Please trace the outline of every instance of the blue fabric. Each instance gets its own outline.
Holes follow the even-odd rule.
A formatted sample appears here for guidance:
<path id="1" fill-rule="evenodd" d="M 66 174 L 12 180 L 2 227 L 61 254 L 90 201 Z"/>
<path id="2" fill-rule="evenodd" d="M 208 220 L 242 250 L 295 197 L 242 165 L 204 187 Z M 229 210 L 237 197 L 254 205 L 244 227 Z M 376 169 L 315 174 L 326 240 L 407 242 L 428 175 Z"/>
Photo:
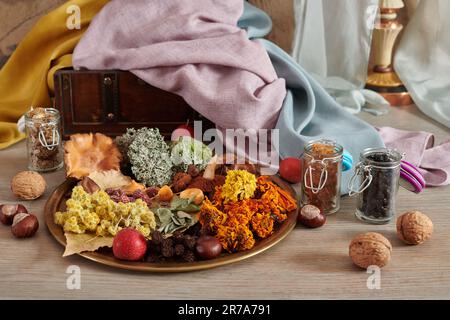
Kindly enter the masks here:
<path id="1" fill-rule="evenodd" d="M 279 152 L 282 158 L 293 156 L 298 157 L 302 154 L 304 145 L 309 141 L 322 138 L 332 139 L 342 145 L 352 155 L 356 163 L 360 153 L 364 148 L 380 147 L 384 145 L 379 135 L 373 127 L 346 111 L 290 56 L 280 48 L 271 42 L 261 38 L 270 32 L 272 25 L 270 17 L 264 12 L 245 1 L 243 15 L 239 22 L 240 27 L 246 29 L 250 38 L 260 42 L 267 50 L 278 76 L 286 80 L 287 94 L 276 128 L 280 130 L 280 148 Z M 353 170 L 343 173 L 341 191 L 344 195 L 349 192 L 347 185 Z"/>

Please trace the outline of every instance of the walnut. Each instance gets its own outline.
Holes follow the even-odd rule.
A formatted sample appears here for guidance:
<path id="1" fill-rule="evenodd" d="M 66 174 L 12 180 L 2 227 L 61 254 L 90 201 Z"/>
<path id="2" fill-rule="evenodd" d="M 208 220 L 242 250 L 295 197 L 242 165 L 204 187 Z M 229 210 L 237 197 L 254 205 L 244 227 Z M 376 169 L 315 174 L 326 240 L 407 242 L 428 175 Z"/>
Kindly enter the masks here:
<path id="1" fill-rule="evenodd" d="M 388 239 L 378 233 L 370 232 L 368 233 L 360 234 L 354 238 L 350 244 L 349 249 L 349 255 L 353 262 L 358 266 L 365 269 L 372 265 L 375 265 L 381 268 L 385 266 L 389 261 L 391 257 L 392 247 Z"/>
<path id="2" fill-rule="evenodd" d="M 26 200 L 33 200 L 38 198 L 45 192 L 46 186 L 46 181 L 39 173 L 31 171 L 24 171 L 20 172 L 14 176 L 11 182 L 11 189 L 14 194 L 21 199 Z"/>
<path id="3" fill-rule="evenodd" d="M 404 214 L 398 217 L 396 227 L 397 225 L 397 234 L 400 239 L 406 243 L 413 245 L 417 245 L 421 244 L 431 237 L 433 230 L 433 224 L 430 218 L 424 214 L 418 211 L 412 211 Z"/>

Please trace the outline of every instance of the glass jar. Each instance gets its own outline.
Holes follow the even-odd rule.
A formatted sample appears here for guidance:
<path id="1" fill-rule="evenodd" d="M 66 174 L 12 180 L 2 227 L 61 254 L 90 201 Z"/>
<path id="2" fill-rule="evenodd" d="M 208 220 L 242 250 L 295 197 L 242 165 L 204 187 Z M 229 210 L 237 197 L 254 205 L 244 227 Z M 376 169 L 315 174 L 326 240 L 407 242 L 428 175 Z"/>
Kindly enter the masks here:
<path id="1" fill-rule="evenodd" d="M 323 214 L 331 214 L 337 212 L 340 208 L 340 188 L 342 169 L 343 147 L 332 140 L 321 139 L 312 141 L 305 146 L 302 160 L 303 164 L 303 174 L 302 195 L 301 200 L 302 206 L 310 204 L 319 208 Z"/>
<path id="2" fill-rule="evenodd" d="M 52 171 L 62 168 L 63 164 L 63 156 L 62 143 L 60 133 L 60 116 L 59 111 L 53 108 L 35 108 L 25 114 L 25 131 L 27 139 L 28 169 L 33 171 L 42 172 Z"/>
<path id="3" fill-rule="evenodd" d="M 356 167 L 355 173 L 349 183 L 350 196 L 354 195 L 358 195 L 357 204 L 356 217 L 363 221 L 374 224 L 385 224 L 390 222 L 395 216 L 396 204 L 396 197 L 399 185 L 401 162 L 403 156 L 398 151 L 384 148 L 377 148 L 375 149 L 367 149 L 362 152 L 360 156 L 360 162 Z M 359 176 L 360 184 L 359 188 L 355 189 L 354 185 Z"/>

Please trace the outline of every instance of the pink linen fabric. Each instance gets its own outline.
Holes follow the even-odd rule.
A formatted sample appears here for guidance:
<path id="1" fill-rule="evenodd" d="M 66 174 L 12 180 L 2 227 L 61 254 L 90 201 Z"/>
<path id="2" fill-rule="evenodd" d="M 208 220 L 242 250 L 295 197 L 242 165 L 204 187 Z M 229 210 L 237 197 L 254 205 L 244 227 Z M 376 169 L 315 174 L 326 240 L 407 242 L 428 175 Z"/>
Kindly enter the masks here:
<path id="1" fill-rule="evenodd" d="M 389 127 L 383 127 L 378 129 L 380 135 L 387 147 L 391 148 L 395 148 L 400 151 L 405 153 L 405 160 L 415 165 L 424 176 L 427 186 L 442 186 L 450 184 L 450 138 L 439 145 L 435 147 L 435 139 L 433 134 L 425 132 L 415 132 L 405 131 Z"/>
<path id="2" fill-rule="evenodd" d="M 196 110 L 222 128 L 274 128 L 286 93 L 284 79 L 279 79 L 264 48 L 260 43 L 248 39 L 246 31 L 239 28 L 237 23 L 243 12 L 243 0 L 166 0 L 162 1 L 138 0 L 113 0 L 105 6 L 95 18 L 74 51 L 73 64 L 75 68 L 85 68 L 94 70 L 109 69 L 128 70 L 151 85 L 180 95 Z"/>

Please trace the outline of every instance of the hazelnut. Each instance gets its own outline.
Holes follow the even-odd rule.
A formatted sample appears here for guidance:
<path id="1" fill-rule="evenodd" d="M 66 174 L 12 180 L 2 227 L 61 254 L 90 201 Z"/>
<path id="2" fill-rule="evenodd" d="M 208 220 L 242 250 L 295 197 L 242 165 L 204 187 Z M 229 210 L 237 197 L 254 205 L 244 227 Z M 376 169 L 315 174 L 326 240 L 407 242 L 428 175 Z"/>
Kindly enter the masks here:
<path id="1" fill-rule="evenodd" d="M 180 198 L 189 200 L 193 203 L 197 205 L 203 204 L 202 203 L 204 199 L 204 194 L 202 190 L 198 188 L 189 188 L 180 193 Z"/>
<path id="2" fill-rule="evenodd" d="M 212 236 L 201 236 L 197 241 L 195 249 L 198 256 L 203 259 L 207 260 L 214 259 L 220 256 L 222 251 L 222 246 L 217 238 L 216 238 Z"/>
<path id="3" fill-rule="evenodd" d="M 365 269 L 372 265 L 375 265 L 381 268 L 387 265 L 391 257 L 392 247 L 388 239 L 378 233 L 370 232 L 368 233 L 360 234 L 353 239 L 349 247 L 349 255 L 355 265 Z"/>
<path id="4" fill-rule="evenodd" d="M 167 202 L 169 202 L 173 197 L 173 193 L 170 187 L 168 186 L 163 186 L 158 192 L 158 196 L 160 201 Z"/>
<path id="5" fill-rule="evenodd" d="M 324 225 L 326 221 L 326 216 L 321 213 L 320 209 L 315 206 L 311 205 L 306 205 L 301 209 L 299 214 L 298 217 L 298 221 L 303 225 L 309 228 L 316 228 L 320 227 Z"/>
<path id="6" fill-rule="evenodd" d="M 39 173 L 31 171 L 23 171 L 14 176 L 11 182 L 11 189 L 14 194 L 21 199 L 26 200 L 33 200 L 38 198 L 45 192 L 46 186 L 46 181 Z"/>
<path id="7" fill-rule="evenodd" d="M 0 208 L 0 220 L 3 224 L 7 225 L 11 225 L 13 222 L 14 216 L 20 213 L 28 213 L 27 209 L 22 205 L 20 204 L 16 204 L 12 205 L 1 205 Z"/>
<path id="8" fill-rule="evenodd" d="M 424 214 L 418 211 L 412 211 L 404 214 L 397 218 L 397 221 L 396 225 L 397 229 L 397 234 L 400 239 L 406 243 L 412 245 L 417 245 L 421 244 L 430 238 L 433 232 L 433 224 L 430 218 Z"/>
<path id="9" fill-rule="evenodd" d="M 11 230 L 13 235 L 18 238 L 28 238 L 33 236 L 37 231 L 39 227 L 39 223 L 37 218 L 35 215 L 26 213 L 18 213 L 14 218 Z"/>

